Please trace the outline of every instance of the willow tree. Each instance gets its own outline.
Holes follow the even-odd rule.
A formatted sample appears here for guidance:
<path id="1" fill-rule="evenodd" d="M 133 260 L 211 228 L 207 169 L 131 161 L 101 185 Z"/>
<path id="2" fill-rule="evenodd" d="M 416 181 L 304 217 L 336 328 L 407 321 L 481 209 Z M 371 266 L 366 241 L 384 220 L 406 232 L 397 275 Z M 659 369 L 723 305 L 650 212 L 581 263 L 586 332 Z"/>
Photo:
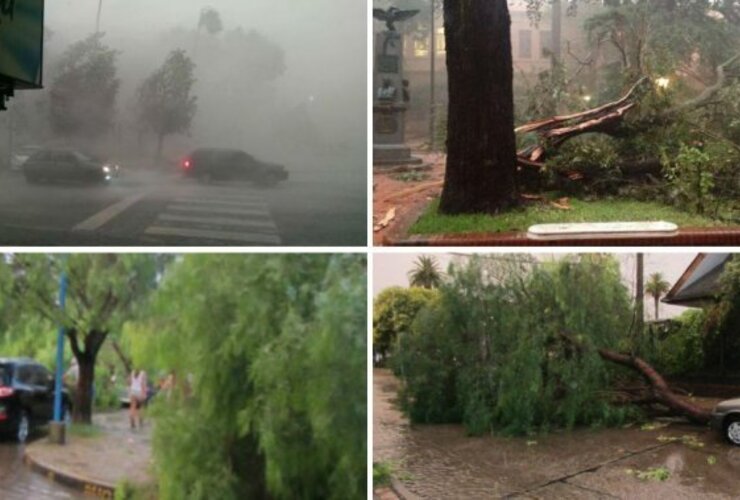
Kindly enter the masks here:
<path id="1" fill-rule="evenodd" d="M 421 310 L 410 332 L 400 334 L 394 358 L 405 382 L 402 400 L 412 420 L 419 422 L 462 422 L 472 434 L 497 431 L 515 434 L 526 434 L 543 430 L 595 424 L 618 424 L 630 418 L 637 408 L 618 398 L 624 391 L 612 391 L 618 380 L 630 372 L 644 381 L 643 396 L 696 422 L 707 423 L 710 413 L 673 393 L 663 377 L 639 356 L 639 339 L 629 332 L 633 325 L 632 300 L 621 280 L 619 266 L 613 258 L 600 255 L 582 255 L 551 263 L 512 265 L 493 258 L 474 257 L 466 264 L 452 268 L 450 276 L 440 289 L 441 295 L 436 307 Z"/>
<path id="2" fill-rule="evenodd" d="M 189 255 L 171 267 L 143 319 L 127 333 L 136 363 L 172 372 L 176 383 L 169 397 L 159 397 L 159 406 L 150 410 L 155 421 L 154 450 L 161 499 L 319 498 L 336 499 L 358 499 L 366 497 L 366 271 L 364 257 L 357 255 Z"/>
<path id="3" fill-rule="evenodd" d="M 496 213 L 517 203 L 516 170 L 516 143 L 514 131 L 513 70 L 509 11 L 506 0 L 444 0 L 444 20 L 448 82 L 447 158 L 444 183 L 439 208 L 441 212 L 450 214 L 465 213 Z"/>
<path id="4" fill-rule="evenodd" d="M 116 335 L 137 306 L 156 286 L 161 263 L 160 257 L 148 254 L 75 254 L 71 255 L 51 254 L 16 254 L 7 257 L 1 265 L 11 272 L 1 273 L 9 282 L 0 289 L 23 310 L 26 315 L 36 315 L 47 318 L 51 324 L 64 325 L 65 335 L 79 368 L 79 374 L 73 402 L 73 418 L 75 422 L 90 423 L 92 418 L 93 386 L 96 360 L 102 346 L 111 335 Z M 66 273 L 68 284 L 65 310 L 60 309 L 57 302 L 59 279 L 61 272 Z M 54 340 L 56 330 L 37 332 L 37 335 L 47 335 Z"/>

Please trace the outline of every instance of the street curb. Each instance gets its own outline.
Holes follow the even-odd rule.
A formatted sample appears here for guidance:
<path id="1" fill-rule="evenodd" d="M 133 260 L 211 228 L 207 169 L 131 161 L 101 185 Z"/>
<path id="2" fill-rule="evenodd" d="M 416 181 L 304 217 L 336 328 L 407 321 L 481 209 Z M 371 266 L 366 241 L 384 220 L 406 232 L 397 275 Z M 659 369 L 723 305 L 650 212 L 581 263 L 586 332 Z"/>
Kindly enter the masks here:
<path id="1" fill-rule="evenodd" d="M 586 239 L 564 238 L 549 240 L 528 239 L 526 232 L 488 233 L 468 233 L 421 235 L 387 235 L 383 243 L 390 246 L 519 246 L 524 247 L 573 246 L 732 246 L 740 244 L 740 228 L 684 228 L 679 230 L 677 235 L 671 236 L 649 236 L 607 237 Z"/>
<path id="2" fill-rule="evenodd" d="M 115 492 L 115 485 L 98 480 L 94 480 L 67 472 L 48 464 L 44 463 L 37 458 L 27 448 L 24 452 L 24 461 L 33 471 L 44 475 L 48 480 L 59 483 L 82 492 L 87 496 L 91 496 L 110 499 L 114 498 Z"/>
<path id="3" fill-rule="evenodd" d="M 391 477 L 390 487 L 393 492 L 402 500 L 420 500 L 421 497 L 411 492 L 399 481 Z"/>

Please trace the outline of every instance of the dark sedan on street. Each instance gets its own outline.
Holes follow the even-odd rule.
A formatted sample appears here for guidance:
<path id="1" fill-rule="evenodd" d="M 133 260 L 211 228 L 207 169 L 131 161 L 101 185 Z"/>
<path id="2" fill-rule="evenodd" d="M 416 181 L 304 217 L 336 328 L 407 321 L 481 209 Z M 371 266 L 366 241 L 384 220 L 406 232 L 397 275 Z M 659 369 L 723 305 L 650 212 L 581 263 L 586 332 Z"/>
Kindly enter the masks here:
<path id="1" fill-rule="evenodd" d="M 728 441 L 736 446 L 740 446 L 740 398 L 736 398 L 721 402 L 715 408 L 712 413 L 711 420 L 711 424 L 714 429 L 719 430 Z"/>
<path id="2" fill-rule="evenodd" d="M 48 424 L 53 418 L 54 388 L 54 378 L 51 372 L 38 362 L 27 358 L 0 358 L 0 434 L 8 435 L 19 442 L 25 442 L 34 427 Z M 65 390 L 62 394 L 62 407 L 65 420 L 70 417 L 71 402 L 68 394 Z"/>
<path id="3" fill-rule="evenodd" d="M 22 166 L 22 171 L 28 183 L 57 182 L 104 183 L 108 182 L 118 175 L 118 166 L 97 159 L 77 151 L 60 149 L 41 149 L 29 157 Z"/>
<path id="4" fill-rule="evenodd" d="M 260 186 L 274 186 L 279 182 L 287 179 L 289 175 L 284 166 L 261 161 L 241 150 L 232 149 L 202 148 L 194 151 L 182 160 L 181 167 L 183 174 L 189 177 L 193 177 L 205 182 L 213 180 L 244 180 L 251 181 Z"/>

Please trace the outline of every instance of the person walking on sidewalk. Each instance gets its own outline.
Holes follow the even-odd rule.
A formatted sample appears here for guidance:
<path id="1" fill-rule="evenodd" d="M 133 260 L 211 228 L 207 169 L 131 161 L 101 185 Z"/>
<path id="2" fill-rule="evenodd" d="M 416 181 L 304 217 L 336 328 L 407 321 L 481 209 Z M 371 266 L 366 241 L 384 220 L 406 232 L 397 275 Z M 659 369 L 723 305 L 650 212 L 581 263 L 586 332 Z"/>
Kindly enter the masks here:
<path id="1" fill-rule="evenodd" d="M 143 425 L 143 419 L 140 413 L 140 407 L 146 402 L 148 385 L 146 372 L 143 370 L 133 370 L 130 376 L 129 391 L 129 415 L 131 428 L 134 429 L 137 427 L 137 421 L 140 429 Z"/>

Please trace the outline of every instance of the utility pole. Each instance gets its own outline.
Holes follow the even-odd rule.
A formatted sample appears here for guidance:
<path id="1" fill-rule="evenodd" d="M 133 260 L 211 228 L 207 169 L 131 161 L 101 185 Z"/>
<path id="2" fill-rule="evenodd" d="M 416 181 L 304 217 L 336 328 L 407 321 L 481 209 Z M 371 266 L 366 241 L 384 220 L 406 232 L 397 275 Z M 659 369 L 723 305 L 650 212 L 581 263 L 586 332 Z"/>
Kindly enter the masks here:
<path id="1" fill-rule="evenodd" d="M 99 4 L 97 14 L 96 23 L 96 27 L 95 34 L 99 33 L 100 20 L 102 7 L 102 0 L 99 0 Z"/>
<path id="2" fill-rule="evenodd" d="M 435 150 L 435 119 L 436 111 L 435 94 L 436 50 L 435 16 L 436 12 L 436 4 L 437 0 L 430 0 L 430 81 L 430 98 L 429 133 L 430 149 Z"/>
<path id="3" fill-rule="evenodd" d="M 639 337 L 643 336 L 644 324 L 644 257 L 643 253 L 638 253 L 636 257 L 636 336 Z"/>
<path id="4" fill-rule="evenodd" d="M 65 327 L 61 323 L 58 328 L 55 379 L 54 403 L 53 420 L 50 424 L 50 439 L 53 443 L 60 444 L 65 444 L 66 438 L 65 426 L 62 413 L 62 390 L 63 368 L 63 358 L 65 334 Z M 66 272 L 62 270 L 59 283 L 59 295 L 58 300 L 60 310 L 64 311 L 66 298 L 67 282 Z"/>

